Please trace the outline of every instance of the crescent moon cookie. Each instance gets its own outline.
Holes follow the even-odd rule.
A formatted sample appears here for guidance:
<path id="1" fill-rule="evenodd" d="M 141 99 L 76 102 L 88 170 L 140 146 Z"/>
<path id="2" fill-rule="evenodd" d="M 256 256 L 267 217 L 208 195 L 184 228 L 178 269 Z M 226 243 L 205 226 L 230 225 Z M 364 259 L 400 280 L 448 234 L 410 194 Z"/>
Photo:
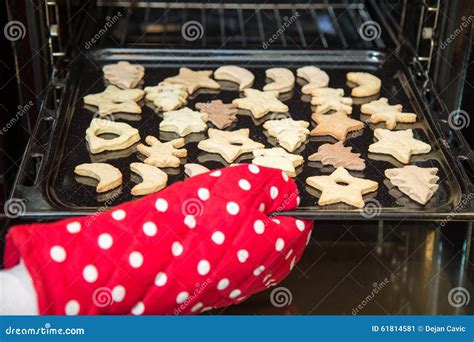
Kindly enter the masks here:
<path id="1" fill-rule="evenodd" d="M 252 160 L 252 164 L 273 168 L 279 169 L 285 172 L 288 176 L 292 177 L 296 177 L 296 168 L 304 163 L 304 159 L 302 156 L 288 153 L 282 148 L 273 148 L 269 149 L 261 149 L 253 151 L 254 159 Z"/>
<path id="2" fill-rule="evenodd" d="M 96 187 L 96 192 L 101 193 L 106 192 L 115 188 L 122 184 L 122 174 L 119 169 L 109 164 L 105 163 L 85 163 L 79 165 L 75 167 L 74 172 L 76 175 L 88 177 L 93 178 L 98 180 L 99 182 Z"/>
<path id="3" fill-rule="evenodd" d="M 220 129 L 224 129 L 230 126 L 233 122 L 237 120 L 237 116 L 238 110 L 235 104 L 225 104 L 220 100 L 214 100 L 208 103 L 196 103 L 195 107 L 204 113 L 208 114 L 208 120 L 215 126 Z"/>
<path id="4" fill-rule="evenodd" d="M 365 97 L 375 95 L 380 93 L 381 87 L 381 79 L 369 73 L 361 72 L 349 72 L 346 76 L 347 80 L 358 85 L 358 86 L 352 89 L 351 95 L 354 97 Z"/>
<path id="5" fill-rule="evenodd" d="M 142 111 L 137 102 L 141 100 L 146 92 L 140 89 L 120 89 L 110 84 L 103 92 L 99 93 L 86 95 L 84 98 L 84 102 L 86 105 L 90 105 L 98 107 L 98 112 L 100 116 L 106 116 L 110 114 L 122 112 L 125 113 L 140 114 Z"/>
<path id="6" fill-rule="evenodd" d="M 128 89 L 135 88 L 138 84 L 143 78 L 145 74 L 145 69 L 142 65 L 136 64 L 131 64 L 125 61 L 120 61 L 119 63 L 107 65 L 102 68 L 104 75 L 105 79 L 109 81 L 111 84 L 115 85 L 120 88 L 124 89 Z"/>
<path id="7" fill-rule="evenodd" d="M 152 166 L 165 168 L 170 167 L 180 167 L 180 158 L 187 157 L 187 150 L 182 147 L 186 144 L 183 138 L 176 139 L 163 143 L 153 136 L 147 136 L 145 140 L 147 145 L 141 144 L 137 145 L 137 151 L 147 157 L 144 161 L 144 163 Z"/>
<path id="8" fill-rule="evenodd" d="M 186 86 L 188 94 L 192 94 L 197 90 L 201 88 L 216 89 L 220 89 L 220 85 L 214 80 L 209 77 L 214 73 L 210 70 L 194 71 L 185 67 L 179 68 L 179 74 L 175 76 L 166 78 L 164 82 L 179 84 Z"/>
<path id="9" fill-rule="evenodd" d="M 364 128 L 364 123 L 360 121 L 349 118 L 345 112 L 338 111 L 332 114 L 321 114 L 313 113 L 312 118 L 318 125 L 309 133 L 313 136 L 320 136 L 329 135 L 339 140 L 344 141 L 346 137 L 349 132 L 356 131 Z"/>
<path id="10" fill-rule="evenodd" d="M 413 137 L 413 132 L 411 129 L 396 131 L 392 131 L 378 128 L 374 130 L 374 136 L 378 141 L 368 146 L 368 151 L 374 153 L 388 154 L 392 156 L 402 163 L 407 164 L 409 163 L 412 155 L 417 154 L 424 154 L 431 151 L 431 146 Z"/>
<path id="11" fill-rule="evenodd" d="M 344 97 L 344 90 L 340 88 L 336 89 L 332 88 L 320 88 L 313 90 L 311 94 L 312 96 L 311 104 L 316 106 L 316 114 L 323 114 L 328 112 L 332 110 L 346 112 L 344 113 L 351 114 L 352 112 L 352 106 L 353 102 L 351 97 Z"/>
<path id="12" fill-rule="evenodd" d="M 264 123 L 263 126 L 268 131 L 269 135 L 275 137 L 277 140 L 278 144 L 290 152 L 294 152 L 298 148 L 305 142 L 310 132 L 307 128 L 309 127 L 309 122 L 301 120 L 296 121 L 290 118 L 278 120 L 269 120 Z"/>
<path id="13" fill-rule="evenodd" d="M 266 84 L 263 88 L 264 91 L 276 91 L 280 93 L 284 93 L 292 90 L 295 84 L 295 77 L 292 71 L 286 68 L 270 68 L 265 71 L 266 77 L 273 80 L 273 82 Z"/>
<path id="14" fill-rule="evenodd" d="M 142 178 L 142 182 L 134 186 L 131 190 L 131 194 L 134 196 L 141 196 L 157 192 L 165 188 L 168 178 L 167 174 L 161 170 L 156 167 L 147 164 L 135 162 L 130 164 L 131 171 L 137 174 Z"/>
<path id="15" fill-rule="evenodd" d="M 297 69 L 297 76 L 306 80 L 308 83 L 302 87 L 303 94 L 311 94 L 314 89 L 327 87 L 329 83 L 329 77 L 327 73 L 320 69 L 314 66 L 305 66 Z"/>
<path id="16" fill-rule="evenodd" d="M 381 122 L 385 122 L 387 129 L 393 130 L 396 126 L 397 122 L 406 123 L 412 123 L 416 122 L 417 118 L 416 114 L 412 113 L 402 113 L 403 106 L 399 104 L 395 105 L 388 105 L 388 98 L 380 98 L 380 99 L 361 105 L 361 111 L 362 113 L 371 115 L 370 122 L 375 124 Z"/>
<path id="17" fill-rule="evenodd" d="M 264 116 L 270 112 L 286 112 L 289 110 L 287 105 L 282 102 L 278 100 L 278 91 L 262 91 L 254 89 L 249 88 L 244 90 L 245 98 L 240 98 L 234 99 L 232 103 L 236 105 L 237 107 L 242 109 L 249 110 L 252 114 L 255 119 L 258 119 Z"/>
<path id="18" fill-rule="evenodd" d="M 344 142 L 340 141 L 334 144 L 324 144 L 319 147 L 317 152 L 309 156 L 308 159 L 310 161 L 320 161 L 324 165 L 331 165 L 336 168 L 341 167 L 351 170 L 356 170 L 360 171 L 365 169 L 366 165 L 364 159 L 360 157 L 360 153 L 355 153 L 351 152 L 352 148 L 350 146 L 344 147 L 343 143 Z"/>
<path id="19" fill-rule="evenodd" d="M 97 119 L 93 119 L 89 127 L 86 131 L 86 140 L 88 144 L 90 152 L 94 154 L 106 151 L 114 151 L 126 149 L 140 140 L 139 131 L 126 123 L 109 121 L 110 120 Z M 102 134 L 113 134 L 118 136 L 111 139 L 105 139 L 98 136 Z"/>
<path id="20" fill-rule="evenodd" d="M 242 91 L 243 89 L 251 87 L 253 84 L 255 77 L 250 71 L 244 68 L 237 66 L 231 65 L 226 66 L 222 66 L 215 70 L 214 74 L 214 78 L 218 80 L 222 80 L 234 82 L 239 84 L 239 90 Z"/>
<path id="21" fill-rule="evenodd" d="M 186 86 L 179 84 L 175 84 L 164 82 L 160 82 L 157 86 L 149 87 L 145 87 L 146 99 L 153 102 L 156 107 L 161 111 L 170 111 L 178 109 L 185 105 L 187 102 L 188 95 Z"/>
<path id="22" fill-rule="evenodd" d="M 338 167 L 330 176 L 315 176 L 307 178 L 306 182 L 308 185 L 321 191 L 321 195 L 318 201 L 318 205 L 328 205 L 342 202 L 359 208 L 363 208 L 365 204 L 362 196 L 365 194 L 376 191 L 378 188 L 378 183 L 374 181 L 370 180 L 353 177 L 347 170 L 342 167 Z"/>
<path id="23" fill-rule="evenodd" d="M 161 131 L 169 132 L 173 132 L 183 137 L 189 134 L 194 133 L 204 132 L 208 127 L 206 123 L 208 119 L 208 114 L 194 111 L 187 107 L 174 111 L 169 111 L 163 113 L 164 118 L 159 127 Z"/>

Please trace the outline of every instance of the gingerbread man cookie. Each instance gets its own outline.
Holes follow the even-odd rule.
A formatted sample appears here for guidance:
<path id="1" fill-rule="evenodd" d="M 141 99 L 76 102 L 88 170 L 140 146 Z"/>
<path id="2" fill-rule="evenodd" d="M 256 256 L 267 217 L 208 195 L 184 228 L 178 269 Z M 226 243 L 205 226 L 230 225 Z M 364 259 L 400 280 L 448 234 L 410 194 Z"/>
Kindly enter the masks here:
<path id="1" fill-rule="evenodd" d="M 137 147 L 138 152 L 147 157 L 143 163 L 158 167 L 164 168 L 169 167 L 179 167 L 180 163 L 180 158 L 187 157 L 187 149 L 182 148 L 185 144 L 184 139 L 182 138 L 175 139 L 168 142 L 163 143 L 153 136 L 147 136 L 145 141 L 149 146 L 140 143 Z"/>
<path id="2" fill-rule="evenodd" d="M 388 98 L 380 98 L 380 99 L 361 105 L 361 111 L 362 113 L 371 115 L 370 122 L 375 124 L 381 122 L 385 122 L 387 129 L 393 130 L 396 126 L 397 122 L 404 123 L 412 123 L 416 122 L 417 118 L 416 114 L 412 113 L 406 113 L 402 112 L 403 106 L 399 104 L 395 105 L 388 105 Z"/>
<path id="3" fill-rule="evenodd" d="M 352 99 L 348 97 L 344 97 L 344 90 L 339 88 L 340 89 L 328 88 L 319 88 L 312 91 L 311 95 L 313 96 L 311 102 L 312 105 L 317 105 L 315 113 L 319 114 L 323 114 L 328 112 L 332 110 L 337 111 L 341 111 L 351 115 L 352 111 Z"/>

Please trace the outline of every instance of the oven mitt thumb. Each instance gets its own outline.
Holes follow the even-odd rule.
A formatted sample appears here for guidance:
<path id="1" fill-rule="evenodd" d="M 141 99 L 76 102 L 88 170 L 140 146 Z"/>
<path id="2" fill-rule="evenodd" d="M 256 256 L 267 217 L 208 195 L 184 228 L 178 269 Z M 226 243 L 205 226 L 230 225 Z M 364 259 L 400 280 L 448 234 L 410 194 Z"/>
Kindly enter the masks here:
<path id="1" fill-rule="evenodd" d="M 44 315 L 57 314 L 80 315 L 93 314 L 195 314 L 214 308 L 223 307 L 241 302 L 254 294 L 277 284 L 285 278 L 302 255 L 311 233 L 312 225 L 309 221 L 269 214 L 296 208 L 299 199 L 296 184 L 283 171 L 243 164 L 203 174 L 173 185 L 164 190 L 136 201 L 125 203 L 111 210 L 93 215 L 46 224 L 19 225 L 8 232 L 5 256 L 5 266 L 10 267 L 23 260 L 32 278 L 37 293 L 39 313 Z"/>

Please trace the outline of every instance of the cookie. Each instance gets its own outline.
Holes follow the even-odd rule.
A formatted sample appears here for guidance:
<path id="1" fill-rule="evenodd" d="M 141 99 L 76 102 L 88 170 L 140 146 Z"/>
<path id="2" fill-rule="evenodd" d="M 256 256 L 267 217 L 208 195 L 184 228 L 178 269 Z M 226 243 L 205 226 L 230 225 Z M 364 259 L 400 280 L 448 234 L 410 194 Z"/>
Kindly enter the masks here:
<path id="1" fill-rule="evenodd" d="M 364 128 L 364 123 L 360 121 L 349 118 L 345 112 L 338 111 L 332 114 L 319 114 L 313 113 L 312 118 L 318 125 L 309 133 L 313 136 L 320 136 L 329 135 L 335 137 L 336 139 L 344 141 L 348 133 L 354 131 Z"/>
<path id="2" fill-rule="evenodd" d="M 106 151 L 114 151 L 126 149 L 140 140 L 139 131 L 126 123 L 116 122 L 100 119 L 93 119 L 89 127 L 86 131 L 86 139 L 91 153 L 94 154 Z M 104 134 L 113 134 L 118 136 L 111 139 L 105 139 L 98 136 Z"/>
<path id="3" fill-rule="evenodd" d="M 266 77 L 273 80 L 273 82 L 266 84 L 263 88 L 264 91 L 276 91 L 282 93 L 288 92 L 294 88 L 295 82 L 295 77 L 292 71 L 286 68 L 270 68 L 265 71 Z"/>
<path id="4" fill-rule="evenodd" d="M 329 77 L 327 73 L 320 69 L 314 66 L 305 66 L 297 69 L 297 76 L 306 80 L 308 83 L 302 87 L 302 94 L 311 94 L 315 89 L 327 87 L 329 83 Z"/>
<path id="5" fill-rule="evenodd" d="M 184 165 L 184 171 L 187 176 L 191 178 L 192 177 L 205 173 L 209 172 L 210 170 L 204 166 L 199 164 L 191 163 L 189 163 Z"/>
<path id="6" fill-rule="evenodd" d="M 179 74 L 175 76 L 166 78 L 164 81 L 169 83 L 180 84 L 186 86 L 188 94 L 191 94 L 200 88 L 216 89 L 220 89 L 220 85 L 209 77 L 214 73 L 210 70 L 194 71 L 185 67 L 179 68 Z"/>
<path id="7" fill-rule="evenodd" d="M 115 188 L 122 184 L 122 174 L 119 169 L 109 164 L 105 163 L 86 163 L 75 166 L 74 173 L 79 176 L 83 176 L 93 178 L 98 180 L 99 182 L 96 187 L 96 192 L 101 193 L 106 192 Z"/>
<path id="8" fill-rule="evenodd" d="M 380 93 L 381 87 L 381 80 L 377 77 L 369 73 L 361 72 L 349 72 L 346 76 L 347 80 L 358 85 L 352 89 L 351 95 L 354 97 L 365 97 L 374 95 Z"/>
<path id="9" fill-rule="evenodd" d="M 393 131 L 378 128 L 374 130 L 374 136 L 378 141 L 370 145 L 369 146 L 368 151 L 374 153 L 387 154 L 392 156 L 402 163 L 408 164 L 412 155 L 417 154 L 423 154 L 431 151 L 431 146 L 413 137 L 413 131 L 410 129 L 407 130 Z"/>
<path id="10" fill-rule="evenodd" d="M 359 208 L 363 208 L 365 204 L 362 196 L 366 194 L 377 190 L 378 186 L 377 182 L 370 180 L 353 177 L 347 170 L 342 167 L 338 167 L 330 176 L 315 176 L 307 178 L 306 182 L 308 185 L 321 191 L 321 195 L 318 201 L 318 205 L 328 205 L 342 202 Z"/>
<path id="11" fill-rule="evenodd" d="M 230 126 L 233 122 L 237 120 L 237 116 L 238 110 L 235 104 L 225 104 L 220 100 L 214 100 L 207 103 L 196 103 L 196 108 L 208 115 L 208 120 L 215 126 L 220 129 L 224 129 Z"/>
<path id="12" fill-rule="evenodd" d="M 188 96 L 187 89 L 184 85 L 179 84 L 175 84 L 164 82 L 160 82 L 157 86 L 149 87 L 145 87 L 146 99 L 153 102 L 157 109 L 161 111 L 170 111 L 175 110 L 180 108 L 186 104 Z"/>
<path id="13" fill-rule="evenodd" d="M 361 158 L 359 153 L 355 153 L 351 152 L 352 148 L 350 146 L 344 147 L 343 143 L 344 142 L 340 141 L 334 144 L 324 144 L 319 147 L 317 152 L 309 156 L 308 159 L 310 161 L 320 161 L 324 165 L 331 165 L 336 168 L 341 167 L 351 170 L 364 170 L 366 166 L 365 163 L 365 159 Z"/>
<path id="14" fill-rule="evenodd" d="M 179 167 L 180 163 L 180 158 L 187 156 L 187 149 L 182 148 L 185 144 L 184 139 L 182 138 L 175 139 L 168 142 L 163 143 L 153 136 L 147 136 L 145 141 L 149 146 L 140 143 L 137 147 L 137 151 L 147 157 L 144 161 L 144 163 L 156 167 L 160 167 L 164 168 L 169 167 Z"/>
<path id="15" fill-rule="evenodd" d="M 242 129 L 235 131 L 223 131 L 211 128 L 208 131 L 209 139 L 203 140 L 198 143 L 198 148 L 204 151 L 212 153 L 218 153 L 224 158 L 226 162 L 231 163 L 235 161 L 240 155 L 251 152 L 255 150 L 264 148 L 263 144 L 256 142 L 249 138 L 250 129 Z"/>
<path id="16" fill-rule="evenodd" d="M 159 127 L 161 131 L 169 132 L 173 132 L 177 134 L 182 137 L 192 133 L 204 132 L 207 128 L 208 114 L 194 111 L 187 107 L 174 111 L 169 111 L 163 113 L 164 118 Z"/>
<path id="17" fill-rule="evenodd" d="M 146 92 L 140 89 L 120 89 L 110 84 L 103 92 L 99 93 L 86 95 L 84 98 L 84 104 L 98 107 L 98 112 L 100 116 L 105 116 L 110 114 L 122 112 L 125 113 L 140 114 L 142 111 L 137 102 L 141 100 Z"/>
<path id="18" fill-rule="evenodd" d="M 239 90 L 241 91 L 252 86 L 254 81 L 255 77 L 250 71 L 244 68 L 238 66 L 230 65 L 225 65 L 227 66 L 222 66 L 215 70 L 214 74 L 214 78 L 218 80 L 222 80 L 234 82 L 239 84 Z"/>
<path id="19" fill-rule="evenodd" d="M 305 142 L 310 132 L 307 128 L 309 127 L 309 123 L 305 121 L 301 120 L 296 121 L 290 118 L 278 120 L 269 120 L 264 123 L 263 127 L 268 131 L 269 135 L 275 137 L 277 140 L 278 144 L 290 152 L 294 152 L 298 148 Z"/>
<path id="20" fill-rule="evenodd" d="M 145 70 L 143 66 L 138 64 L 131 64 L 125 61 L 117 62 L 119 63 L 104 66 L 102 69 L 104 74 L 104 78 L 111 84 L 123 89 L 128 89 L 135 88 L 138 84 L 144 77 L 145 73 Z"/>
<path id="21" fill-rule="evenodd" d="M 385 169 L 385 175 L 393 185 L 397 186 L 400 191 L 405 194 L 413 200 L 423 205 L 427 203 L 438 189 L 437 183 L 440 178 L 436 175 L 439 170 L 436 168 L 424 168 L 412 165 L 408 165 L 401 168 Z"/>
<path id="22" fill-rule="evenodd" d="M 249 88 L 244 90 L 245 97 L 243 98 L 234 99 L 232 103 L 236 105 L 237 107 L 242 109 L 249 110 L 252 114 L 254 118 L 258 119 L 264 116 L 270 112 L 287 112 L 289 107 L 282 102 L 278 100 L 278 91 L 265 91 L 265 92 L 254 89 Z"/>
<path id="23" fill-rule="evenodd" d="M 375 124 L 381 122 L 385 122 L 387 129 L 393 130 L 396 126 L 397 122 L 406 123 L 412 123 L 416 122 L 417 118 L 416 114 L 412 113 L 402 113 L 403 106 L 399 104 L 395 105 L 388 105 L 388 98 L 380 98 L 380 99 L 361 105 L 361 111 L 362 113 L 371 115 L 370 122 Z"/>
<path id="24" fill-rule="evenodd" d="M 288 176 L 292 177 L 296 177 L 296 168 L 304 163 L 304 159 L 302 156 L 288 153 L 282 148 L 272 148 L 270 149 L 261 149 L 253 151 L 254 159 L 252 160 L 252 164 L 279 169 L 285 172 Z"/>
<path id="25" fill-rule="evenodd" d="M 344 90 L 340 88 L 336 89 L 332 88 L 320 88 L 313 90 L 311 94 L 312 96 L 311 104 L 317 106 L 315 112 L 318 114 L 323 114 L 328 112 L 332 110 L 346 112 L 344 113 L 351 114 L 352 112 L 352 99 L 348 97 L 343 97 L 344 93 Z"/>
<path id="26" fill-rule="evenodd" d="M 167 183 L 168 177 L 166 173 L 156 167 L 147 164 L 135 162 L 130 164 L 131 171 L 137 174 L 142 178 L 142 182 L 134 186 L 131 190 L 131 194 L 134 196 L 141 196 L 157 192 L 165 188 Z"/>

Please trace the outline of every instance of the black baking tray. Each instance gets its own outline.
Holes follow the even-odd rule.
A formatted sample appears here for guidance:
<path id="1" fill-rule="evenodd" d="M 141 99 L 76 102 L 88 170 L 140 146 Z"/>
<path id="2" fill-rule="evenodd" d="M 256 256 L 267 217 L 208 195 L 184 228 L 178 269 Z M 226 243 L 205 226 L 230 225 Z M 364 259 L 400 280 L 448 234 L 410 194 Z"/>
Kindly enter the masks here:
<path id="1" fill-rule="evenodd" d="M 337 141 L 329 137 L 312 137 L 296 152 L 305 158 L 305 164 L 297 170 L 298 174 L 295 180 L 299 188 L 301 200 L 298 210 L 279 214 L 319 219 L 413 219 L 433 220 L 448 219 L 471 220 L 474 211 L 471 199 L 472 182 L 459 161 L 463 151 L 458 141 L 456 152 L 450 141 L 460 140 L 445 137 L 447 115 L 439 104 L 437 109 L 420 90 L 421 85 L 411 67 L 397 55 L 376 51 L 283 51 L 162 50 L 150 49 L 102 49 L 77 58 L 71 65 L 69 74 L 64 81 L 52 83 L 49 95 L 62 91 L 61 102 L 56 106 L 46 98 L 39 121 L 25 154 L 12 196 L 25 202 L 24 216 L 37 217 L 56 217 L 90 214 L 134 199 L 129 192 L 137 180 L 130 170 L 130 163 L 141 160 L 134 146 L 123 151 L 102 153 L 95 155 L 89 153 L 84 133 L 95 115 L 95 108 L 85 107 L 82 99 L 85 95 L 104 91 L 106 84 L 101 70 L 104 65 L 123 60 L 144 65 L 146 69 L 144 85 L 156 85 L 165 78 L 177 74 L 180 67 L 184 66 L 194 69 L 215 69 L 220 66 L 231 64 L 243 66 L 253 72 L 256 78 L 253 88 L 260 89 L 266 84 L 265 69 L 272 67 L 286 67 L 295 72 L 298 67 L 314 64 L 329 73 L 331 87 L 344 89 L 347 97 L 351 89 L 346 83 L 345 74 L 350 71 L 368 71 L 380 77 L 383 83 L 381 94 L 372 98 L 354 99 L 352 117 L 366 122 L 369 117 L 360 114 L 360 104 L 382 96 L 389 98 L 392 104 L 401 103 L 405 111 L 414 112 L 418 115 L 417 123 L 409 125 L 398 124 L 397 129 L 413 128 L 415 137 L 433 146 L 430 154 L 412 157 L 412 164 L 439 169 L 439 189 L 425 206 L 419 205 L 393 187 L 383 174 L 384 169 L 403 166 L 392 157 L 368 153 L 368 145 L 373 142 L 373 128 L 385 126 L 366 123 L 362 131 L 351 134 L 345 145 L 350 146 L 366 160 L 367 168 L 352 175 L 379 181 L 379 190 L 364 197 L 371 208 L 364 211 L 344 204 L 317 206 L 318 191 L 306 186 L 305 179 L 311 176 L 329 174 L 335 169 L 306 160 L 321 144 Z M 105 194 L 96 194 L 94 186 L 87 185 L 87 180 L 75 176 L 73 170 L 76 165 L 95 161 L 111 163 L 122 171 L 124 182 L 122 187 Z M 128 123 L 139 130 L 142 143 L 147 135 L 153 135 L 164 141 L 178 138 L 174 133 L 159 132 L 159 126 L 162 116 L 151 103 L 142 100 L 142 117 L 124 114 L 113 116 L 114 120 Z M 188 135 L 185 139 L 189 157 L 183 159 L 180 168 L 163 170 L 169 174 L 169 184 L 185 179 L 184 163 L 198 163 L 212 169 L 228 166 L 221 157 L 197 149 L 197 142 L 206 137 L 205 133 Z M 294 91 L 279 96 L 290 107 L 287 115 L 297 120 L 308 120 L 312 129 L 310 97 L 301 95 L 300 88 L 305 81 L 298 79 Z M 262 124 L 270 116 L 257 120 L 253 119 L 248 112 L 240 110 L 236 123 L 227 130 L 249 128 L 251 138 L 264 144 L 268 148 L 276 146 L 274 140 L 267 136 Z M 195 103 L 219 99 L 227 103 L 240 96 L 237 85 L 230 82 L 221 82 L 221 91 L 203 89 L 190 96 L 187 106 L 195 110 Z M 251 162 L 252 154 L 240 157 L 236 162 Z"/>

